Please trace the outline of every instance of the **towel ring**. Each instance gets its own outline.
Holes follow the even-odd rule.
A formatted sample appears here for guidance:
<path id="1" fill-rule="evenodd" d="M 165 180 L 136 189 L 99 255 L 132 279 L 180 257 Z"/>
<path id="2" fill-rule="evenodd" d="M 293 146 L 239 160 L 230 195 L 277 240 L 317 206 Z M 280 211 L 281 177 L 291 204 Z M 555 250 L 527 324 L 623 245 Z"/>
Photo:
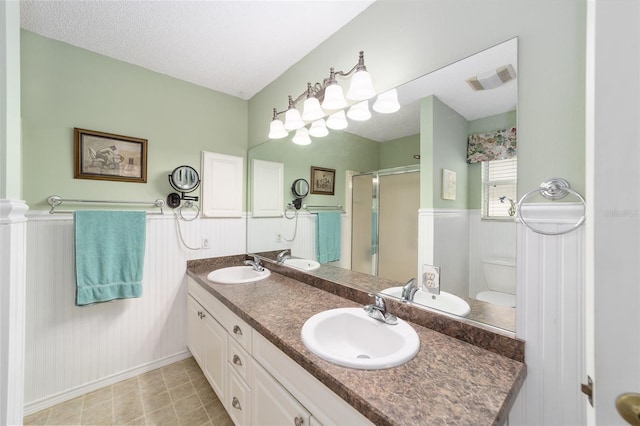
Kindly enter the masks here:
<path id="1" fill-rule="evenodd" d="M 180 217 L 185 221 L 192 221 L 199 217 L 200 210 L 198 205 L 189 200 L 188 200 L 178 209 Z M 191 218 L 186 218 L 183 214 L 183 209 L 185 208 L 192 208 L 194 209 L 196 214 Z"/>
<path id="2" fill-rule="evenodd" d="M 530 191 L 522 196 L 517 205 L 517 215 L 521 222 L 531 230 L 536 233 L 550 236 L 566 234 L 580 227 L 585 222 L 586 216 L 586 203 L 583 197 L 576 191 L 570 188 L 570 184 L 565 179 L 559 178 L 553 178 L 540 184 L 540 187 Z M 570 194 L 578 198 L 582 204 L 583 209 L 583 213 L 579 220 L 569 228 L 561 231 L 546 231 L 536 228 L 526 221 L 522 215 L 522 206 L 528 197 L 537 193 L 550 200 L 558 200 L 564 198 Z"/>

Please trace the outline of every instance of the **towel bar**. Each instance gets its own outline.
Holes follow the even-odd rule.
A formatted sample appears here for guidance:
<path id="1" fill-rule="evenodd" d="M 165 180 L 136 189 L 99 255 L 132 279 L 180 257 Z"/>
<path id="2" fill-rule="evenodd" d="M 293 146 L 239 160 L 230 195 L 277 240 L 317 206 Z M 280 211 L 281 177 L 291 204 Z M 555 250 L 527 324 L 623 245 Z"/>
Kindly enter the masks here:
<path id="1" fill-rule="evenodd" d="M 99 200 L 68 199 L 64 199 L 57 195 L 52 195 L 47 198 L 47 202 L 52 206 L 48 214 L 61 213 L 72 213 L 72 211 L 55 211 L 55 208 L 64 202 L 81 203 L 104 204 L 127 204 L 150 205 L 155 206 L 161 210 L 158 212 L 151 212 L 147 214 L 157 214 L 162 215 L 165 201 L 161 199 L 157 199 L 151 202 L 143 201 L 121 201 Z"/>

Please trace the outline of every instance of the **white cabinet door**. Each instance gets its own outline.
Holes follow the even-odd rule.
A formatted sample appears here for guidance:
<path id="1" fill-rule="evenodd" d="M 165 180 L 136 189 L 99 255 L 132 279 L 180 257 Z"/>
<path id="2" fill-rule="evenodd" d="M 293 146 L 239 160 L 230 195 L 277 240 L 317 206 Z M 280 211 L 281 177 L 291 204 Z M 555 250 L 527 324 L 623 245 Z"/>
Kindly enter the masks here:
<path id="1" fill-rule="evenodd" d="M 226 394 L 226 382 L 227 364 L 226 360 L 227 346 L 227 335 L 226 331 L 208 312 L 203 310 L 203 331 L 201 336 L 203 347 L 203 364 L 200 364 L 206 377 L 221 401 L 224 401 Z"/>
<path id="2" fill-rule="evenodd" d="M 191 353 L 200 366 L 203 366 L 202 356 L 203 350 L 202 348 L 203 344 L 202 333 L 203 335 L 203 324 L 200 316 L 204 310 L 196 300 L 189 296 L 188 299 L 188 310 L 187 325 L 188 329 L 187 342 L 188 347 Z"/>
<path id="3" fill-rule="evenodd" d="M 251 425 L 251 414 L 252 410 L 251 399 L 251 391 L 249 387 L 239 375 L 229 366 L 228 377 L 228 393 L 227 398 L 224 404 L 235 425 L 240 426 Z"/>
<path id="4" fill-rule="evenodd" d="M 252 399 L 252 425 L 257 426 L 283 426 L 287 425 L 296 426 L 310 426 L 311 414 L 269 374 L 255 361 L 253 368 Z"/>

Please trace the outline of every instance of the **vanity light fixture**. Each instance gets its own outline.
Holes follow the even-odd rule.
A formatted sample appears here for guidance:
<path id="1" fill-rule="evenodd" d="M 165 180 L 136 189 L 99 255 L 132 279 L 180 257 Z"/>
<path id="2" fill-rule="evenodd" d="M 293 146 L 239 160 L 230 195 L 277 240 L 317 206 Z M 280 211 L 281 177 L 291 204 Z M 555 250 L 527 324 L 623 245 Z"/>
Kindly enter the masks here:
<path id="1" fill-rule="evenodd" d="M 479 91 L 493 89 L 498 87 L 516 78 L 516 73 L 512 65 L 508 64 L 487 72 L 471 77 L 466 80 L 473 90 Z"/>
<path id="2" fill-rule="evenodd" d="M 346 94 L 346 98 L 353 101 L 365 101 L 375 96 L 375 91 L 373 87 L 371 77 L 364 63 L 364 54 L 361 50 L 357 64 L 348 71 L 337 71 L 332 67 L 328 78 L 314 84 L 308 83 L 305 91 L 295 99 L 289 95 L 287 110 L 278 112 L 275 108 L 268 138 L 275 139 L 286 137 L 289 131 L 298 130 L 305 127 L 307 123 L 314 123 L 330 114 L 325 126 L 324 122 L 313 125 L 309 133 L 313 136 L 322 137 L 328 127 L 335 130 L 347 128 L 347 123 L 342 110 L 348 106 L 343 90 L 337 80 L 338 77 L 351 79 L 350 87 Z M 366 107 L 366 114 L 360 105 L 357 109 L 356 117 L 364 117 L 371 114 Z M 296 109 L 296 105 L 304 99 L 302 114 Z M 310 137 L 300 135 L 296 132 L 295 140 L 306 140 Z M 284 122 L 278 117 L 284 114 Z"/>
<path id="3" fill-rule="evenodd" d="M 377 112 L 382 113 L 392 113 L 396 112 L 400 109 L 400 105 L 398 101 L 398 97 L 397 90 L 394 88 L 390 90 L 382 93 L 377 97 L 377 98 L 372 108 Z"/>

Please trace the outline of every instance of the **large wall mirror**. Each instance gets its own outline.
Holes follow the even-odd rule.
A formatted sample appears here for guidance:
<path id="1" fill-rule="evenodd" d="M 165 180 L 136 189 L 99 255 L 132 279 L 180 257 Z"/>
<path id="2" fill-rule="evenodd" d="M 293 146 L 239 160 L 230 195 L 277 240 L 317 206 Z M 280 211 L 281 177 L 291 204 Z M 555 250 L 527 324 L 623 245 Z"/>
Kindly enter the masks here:
<path id="1" fill-rule="evenodd" d="M 422 286 L 424 264 L 440 267 L 440 296 L 414 298 L 416 307 L 447 295 L 463 300 L 469 308 L 460 314 L 468 319 L 515 333 L 515 247 L 516 230 L 514 217 L 486 218 L 483 214 L 482 204 L 508 208 L 510 200 L 518 201 L 514 187 L 501 186 L 500 175 L 488 185 L 490 167 L 481 162 L 468 162 L 468 135 L 500 138 L 504 131 L 515 133 L 517 114 L 517 39 L 512 39 L 397 87 L 400 110 L 390 114 L 372 113 L 372 118 L 364 122 L 351 121 L 345 130 L 332 130 L 325 138 L 313 138 L 310 145 L 295 145 L 289 137 L 265 142 L 249 150 L 249 174 L 253 159 L 284 163 L 284 183 L 280 189 L 286 204 L 294 198 L 290 185 L 297 179 L 310 179 L 311 167 L 335 170 L 333 194 L 308 194 L 300 210 L 283 206 L 285 214 L 274 217 L 248 217 L 248 253 L 271 253 L 288 249 L 293 257 L 317 260 L 317 212 L 341 211 L 340 257 L 309 273 L 335 278 L 359 277 L 351 285 L 362 283 L 368 291 L 382 291 L 391 286 L 401 286 L 413 277 Z M 474 90 L 467 80 L 474 77 L 490 89 Z M 248 188 L 248 209 L 252 209 L 252 188 Z M 517 168 L 517 157 L 511 148 L 512 167 Z M 455 311 L 442 305 L 430 306 L 451 313 Z"/>

